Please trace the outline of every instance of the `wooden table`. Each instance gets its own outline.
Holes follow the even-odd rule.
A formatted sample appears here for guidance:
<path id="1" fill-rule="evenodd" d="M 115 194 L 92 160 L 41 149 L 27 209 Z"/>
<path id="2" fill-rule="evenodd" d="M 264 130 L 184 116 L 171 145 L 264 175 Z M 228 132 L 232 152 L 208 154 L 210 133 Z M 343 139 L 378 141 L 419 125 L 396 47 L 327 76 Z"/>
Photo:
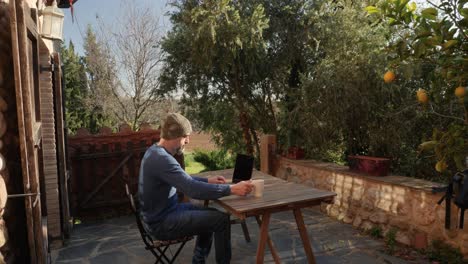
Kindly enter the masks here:
<path id="1" fill-rule="evenodd" d="M 248 217 L 255 216 L 260 227 L 260 235 L 257 248 L 256 263 L 263 263 L 265 247 L 267 242 L 272 253 L 275 263 L 280 263 L 279 257 L 268 234 L 270 218 L 272 213 L 291 210 L 295 217 L 296 222 L 308 261 L 308 263 L 315 263 L 315 259 L 302 215 L 301 208 L 319 205 L 323 202 L 331 202 L 336 193 L 320 190 L 301 184 L 289 182 L 283 180 L 255 170 L 251 179 L 265 179 L 265 185 L 264 192 L 262 197 L 255 197 L 251 195 L 243 197 L 233 195 L 225 197 L 215 201 L 231 214 L 242 220 Z M 230 180 L 234 171 L 230 168 L 229 170 L 213 171 L 196 175 L 202 177 L 208 177 L 216 175 L 221 175 Z"/>

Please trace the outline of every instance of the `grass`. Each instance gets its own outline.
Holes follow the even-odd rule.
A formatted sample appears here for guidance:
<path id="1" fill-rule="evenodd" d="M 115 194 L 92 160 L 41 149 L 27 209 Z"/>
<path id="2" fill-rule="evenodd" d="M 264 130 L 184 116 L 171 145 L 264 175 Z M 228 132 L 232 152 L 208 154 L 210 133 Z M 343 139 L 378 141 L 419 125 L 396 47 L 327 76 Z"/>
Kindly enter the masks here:
<path id="1" fill-rule="evenodd" d="M 189 174 L 196 174 L 201 172 L 207 168 L 202 164 L 194 160 L 194 156 L 193 153 L 187 152 L 189 153 L 185 153 L 184 157 L 185 161 L 185 166 L 186 164 L 185 171 Z"/>
<path id="2" fill-rule="evenodd" d="M 368 232 L 372 237 L 377 238 L 382 238 L 382 231 L 381 227 L 377 226 L 375 226 L 371 228 Z"/>

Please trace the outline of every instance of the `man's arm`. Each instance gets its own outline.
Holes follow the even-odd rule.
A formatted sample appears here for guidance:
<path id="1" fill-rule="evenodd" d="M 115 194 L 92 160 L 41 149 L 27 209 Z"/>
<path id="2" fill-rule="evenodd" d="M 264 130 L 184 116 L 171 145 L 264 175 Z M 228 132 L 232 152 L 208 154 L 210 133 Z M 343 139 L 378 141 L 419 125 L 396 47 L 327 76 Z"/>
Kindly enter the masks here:
<path id="1" fill-rule="evenodd" d="M 178 190 L 191 197 L 197 199 L 217 199 L 231 194 L 229 185 L 221 184 L 209 184 L 207 179 L 199 180 L 201 177 L 193 177 L 187 174 L 180 166 L 175 159 L 169 156 L 165 157 L 160 157 L 159 159 L 155 159 L 153 165 L 155 170 L 160 170 L 161 179 Z"/>
<path id="2" fill-rule="evenodd" d="M 196 180 L 197 180 L 210 183 L 213 184 L 225 184 L 227 182 L 224 176 L 212 176 L 207 178 L 195 176 L 196 175 L 190 175 Z"/>
<path id="3" fill-rule="evenodd" d="M 192 178 L 198 181 L 204 182 L 208 182 L 208 178 L 199 177 L 194 175 L 191 175 Z"/>

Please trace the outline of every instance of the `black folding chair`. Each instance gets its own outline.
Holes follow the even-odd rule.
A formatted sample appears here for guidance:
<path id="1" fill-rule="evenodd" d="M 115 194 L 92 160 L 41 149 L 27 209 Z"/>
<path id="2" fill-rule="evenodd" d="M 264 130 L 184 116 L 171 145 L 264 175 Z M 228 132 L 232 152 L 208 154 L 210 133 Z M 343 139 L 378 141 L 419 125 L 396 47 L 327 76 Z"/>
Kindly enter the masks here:
<path id="1" fill-rule="evenodd" d="M 156 258 L 156 263 L 173 263 L 186 243 L 187 242 L 194 238 L 192 236 L 180 238 L 173 240 L 159 240 L 153 239 L 144 227 L 141 219 L 139 213 L 138 205 L 135 201 L 134 197 L 131 193 L 127 184 L 125 184 L 126 193 L 129 199 L 133 213 L 134 213 L 139 231 L 143 241 L 145 245 L 145 249 L 150 251 Z M 170 260 L 166 254 L 167 249 L 168 250 L 171 245 L 175 245 L 179 244 L 175 253 Z"/>

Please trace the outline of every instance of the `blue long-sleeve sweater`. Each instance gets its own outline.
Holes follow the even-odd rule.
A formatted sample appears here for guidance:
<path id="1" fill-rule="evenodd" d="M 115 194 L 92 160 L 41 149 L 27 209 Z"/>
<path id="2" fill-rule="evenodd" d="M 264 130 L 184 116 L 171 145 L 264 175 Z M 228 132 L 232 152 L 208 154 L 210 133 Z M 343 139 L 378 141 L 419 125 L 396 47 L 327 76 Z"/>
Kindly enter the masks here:
<path id="1" fill-rule="evenodd" d="M 163 148 L 155 144 L 148 148 L 142 160 L 139 174 L 138 197 L 140 205 L 140 211 L 143 221 L 150 226 L 157 223 L 176 208 L 177 202 L 176 189 L 192 198 L 199 199 L 217 199 L 224 196 L 230 195 L 230 187 L 226 184 L 209 184 L 205 178 L 193 177 L 186 173 L 172 155 Z"/>

